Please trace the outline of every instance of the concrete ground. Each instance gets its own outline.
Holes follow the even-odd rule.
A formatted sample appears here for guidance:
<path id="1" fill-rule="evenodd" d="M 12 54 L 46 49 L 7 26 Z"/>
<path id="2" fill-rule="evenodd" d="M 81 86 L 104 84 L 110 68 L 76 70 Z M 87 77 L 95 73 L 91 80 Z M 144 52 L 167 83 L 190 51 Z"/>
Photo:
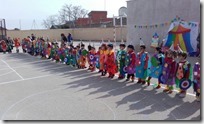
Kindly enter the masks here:
<path id="1" fill-rule="evenodd" d="M 65 65 L 25 54 L 21 53 L 5 54 L 0 53 L 0 116 L 1 120 L 201 120 L 200 112 L 201 104 L 195 101 L 195 97 L 192 88 L 189 89 L 187 97 L 183 99 L 179 98 L 176 94 L 176 91 L 171 95 L 161 92 L 164 90 L 162 89 L 157 90 L 153 87 L 156 82 L 155 78 L 152 81 L 152 85 L 148 87 L 143 85 L 136 84 L 136 80 L 134 83 L 128 82 L 128 83 L 123 80 L 117 80 L 117 77 L 111 80 L 106 77 L 102 77 L 96 72 L 90 72 L 86 70 L 81 70 Z"/>

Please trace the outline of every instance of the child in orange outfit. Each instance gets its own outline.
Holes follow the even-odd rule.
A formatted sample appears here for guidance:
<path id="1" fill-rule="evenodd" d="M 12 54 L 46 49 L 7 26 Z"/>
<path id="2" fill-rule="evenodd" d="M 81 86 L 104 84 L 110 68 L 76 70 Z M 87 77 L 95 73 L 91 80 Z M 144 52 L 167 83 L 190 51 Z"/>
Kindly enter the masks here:
<path id="1" fill-rule="evenodd" d="M 99 54 L 99 74 L 101 72 L 102 73 L 101 76 L 105 76 L 107 72 L 107 71 L 105 67 L 105 62 L 107 58 L 107 48 L 106 44 L 102 44 L 101 47 Z"/>
<path id="2" fill-rule="evenodd" d="M 19 38 L 15 38 L 14 41 L 15 46 L 16 48 L 16 52 L 19 53 L 20 41 L 20 39 Z"/>
<path id="3" fill-rule="evenodd" d="M 113 45 L 111 44 L 109 44 L 108 47 L 108 51 L 106 63 L 107 69 L 108 75 L 109 73 L 109 78 L 113 78 L 114 77 L 116 72 L 117 72 L 117 68 L 116 63 L 115 53 L 113 49 Z"/>

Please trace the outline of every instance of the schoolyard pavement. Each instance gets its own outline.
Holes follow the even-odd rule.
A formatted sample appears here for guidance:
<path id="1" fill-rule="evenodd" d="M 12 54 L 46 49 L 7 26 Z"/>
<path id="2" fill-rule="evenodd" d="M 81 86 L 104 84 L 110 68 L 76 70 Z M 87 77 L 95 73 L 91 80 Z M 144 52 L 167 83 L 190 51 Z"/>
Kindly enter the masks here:
<path id="1" fill-rule="evenodd" d="M 195 97 L 192 88 L 188 91 L 187 97 L 182 99 L 177 96 L 176 91 L 170 95 L 162 92 L 164 89 L 154 89 L 155 79 L 152 80 L 152 86 L 148 86 L 129 82 L 128 83 L 123 80 L 117 80 L 117 77 L 111 80 L 106 77 L 102 77 L 96 72 L 90 72 L 86 70 L 81 70 L 62 64 L 58 63 L 21 53 L 4 54 L 0 53 L 0 119 L 3 120 L 200 120 L 201 116 L 200 117 L 201 104 L 195 100 Z"/>

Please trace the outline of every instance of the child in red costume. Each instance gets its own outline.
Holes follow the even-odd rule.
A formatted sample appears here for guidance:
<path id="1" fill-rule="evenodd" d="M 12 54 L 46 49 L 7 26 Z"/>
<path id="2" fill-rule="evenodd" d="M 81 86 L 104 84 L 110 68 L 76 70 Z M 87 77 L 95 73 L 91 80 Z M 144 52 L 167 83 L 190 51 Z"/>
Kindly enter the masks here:
<path id="1" fill-rule="evenodd" d="M 116 63 L 115 54 L 113 48 L 113 46 L 114 45 L 110 44 L 108 46 L 108 51 L 106 63 L 107 69 L 107 71 L 109 75 L 108 79 L 109 78 L 113 78 L 114 77 L 116 72 L 117 72 L 117 68 Z"/>
<path id="2" fill-rule="evenodd" d="M 1 41 L 0 42 L 1 48 L 4 54 L 6 53 L 7 49 L 7 45 L 5 41 L 3 40 Z"/>
<path id="3" fill-rule="evenodd" d="M 20 43 L 20 39 L 16 38 L 15 37 L 14 42 L 16 49 L 17 54 L 19 51 Z"/>

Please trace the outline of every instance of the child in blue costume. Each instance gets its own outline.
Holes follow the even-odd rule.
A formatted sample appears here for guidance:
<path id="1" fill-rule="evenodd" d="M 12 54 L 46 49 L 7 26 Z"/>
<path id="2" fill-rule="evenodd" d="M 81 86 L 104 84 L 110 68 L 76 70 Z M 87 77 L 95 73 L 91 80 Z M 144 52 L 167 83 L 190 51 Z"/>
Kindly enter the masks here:
<path id="1" fill-rule="evenodd" d="M 162 69 L 164 61 L 164 56 L 163 52 L 162 52 L 160 47 L 156 47 L 155 49 L 155 53 L 153 57 L 151 58 L 151 62 L 152 64 L 150 69 L 150 73 L 147 81 L 146 81 L 149 87 L 150 84 L 150 80 L 153 78 L 157 78 L 158 79 L 162 72 Z M 160 82 L 157 87 L 159 88 L 160 86 Z"/>
<path id="2" fill-rule="evenodd" d="M 76 53 L 77 55 L 77 48 L 75 47 L 74 46 L 72 51 L 71 58 L 71 63 L 74 68 L 77 64 Z"/>
<path id="3" fill-rule="evenodd" d="M 77 48 L 76 54 L 77 66 L 79 69 L 80 67 L 80 45 L 77 45 L 76 49 Z"/>
<path id="4" fill-rule="evenodd" d="M 140 51 L 141 52 L 137 53 L 136 58 L 136 77 L 138 78 L 138 82 L 136 83 L 140 84 L 140 83 L 144 84 L 146 83 L 145 79 L 146 81 L 147 74 L 147 70 L 149 57 L 148 56 L 148 52 L 145 51 L 146 47 L 145 45 L 141 45 L 140 47 Z"/>
<path id="5" fill-rule="evenodd" d="M 125 49 L 126 45 L 124 44 L 120 44 L 120 49 L 117 53 L 117 62 L 119 70 L 119 75 L 118 79 L 124 79 L 125 77 L 126 72 L 124 70 L 126 58 L 127 53 L 126 53 Z"/>

